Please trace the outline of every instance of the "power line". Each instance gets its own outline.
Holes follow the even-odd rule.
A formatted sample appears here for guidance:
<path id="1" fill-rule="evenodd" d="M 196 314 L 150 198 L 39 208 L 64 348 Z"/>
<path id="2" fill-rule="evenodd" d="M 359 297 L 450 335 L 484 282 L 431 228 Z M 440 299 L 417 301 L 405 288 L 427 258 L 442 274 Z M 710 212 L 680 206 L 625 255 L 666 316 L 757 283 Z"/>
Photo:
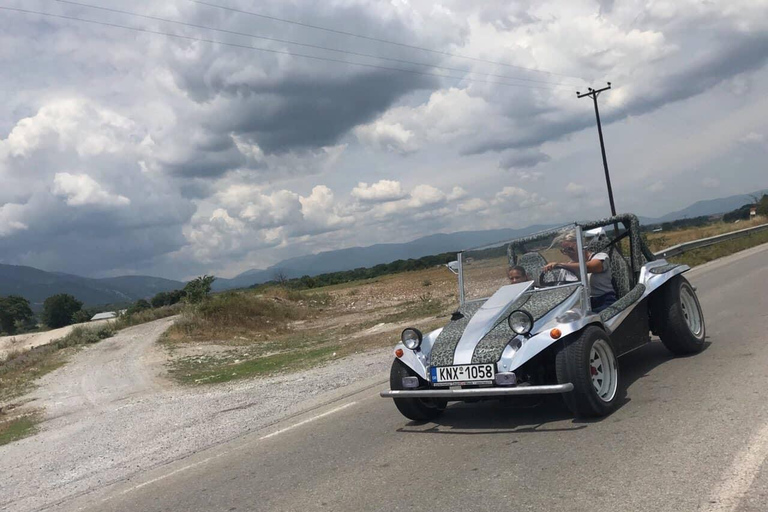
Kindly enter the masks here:
<path id="1" fill-rule="evenodd" d="M 464 81 L 533 89 L 554 90 L 554 87 L 537 86 L 524 84 L 482 80 L 398 68 L 342 60 L 290 52 L 221 41 L 217 40 L 195 37 L 112 23 L 64 15 L 24 9 L 0 6 L 0 10 L 31 14 L 116 28 L 186 40 L 216 44 L 238 48 L 316 60 L 369 68 L 400 72 L 412 74 L 442 78 L 450 78 Z"/>
<path id="2" fill-rule="evenodd" d="M 357 38 L 364 39 L 411 49 L 415 49 L 432 53 L 439 54 L 456 58 L 469 60 L 524 70 L 586 81 L 584 78 L 575 76 L 548 71 L 520 66 L 447 52 L 403 43 L 395 41 L 368 36 L 326 27 L 319 26 L 292 20 L 277 17 L 230 7 L 212 3 L 202 0 L 187 0 L 197 4 L 229 11 L 300 26 Z"/>
<path id="3" fill-rule="evenodd" d="M 571 84 L 531 79 L 527 78 L 470 71 L 462 69 L 435 65 L 428 63 L 412 61 L 352 51 L 333 48 L 270 37 L 251 33 L 247 33 L 201 25 L 143 14 L 69 0 L 52 0 L 57 2 L 67 4 L 130 16 L 199 29 L 208 30 L 235 35 L 294 45 L 333 52 L 406 64 L 429 67 L 442 70 L 460 72 L 498 78 L 522 81 L 563 87 L 574 88 L 576 84 Z"/>

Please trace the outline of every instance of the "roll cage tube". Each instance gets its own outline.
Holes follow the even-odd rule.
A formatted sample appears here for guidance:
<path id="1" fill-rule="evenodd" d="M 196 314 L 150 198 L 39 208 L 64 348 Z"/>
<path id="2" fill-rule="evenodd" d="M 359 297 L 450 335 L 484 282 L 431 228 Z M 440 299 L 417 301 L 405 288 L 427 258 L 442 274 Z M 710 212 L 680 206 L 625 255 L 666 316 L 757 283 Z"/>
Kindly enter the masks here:
<path id="1" fill-rule="evenodd" d="M 459 301 L 461 306 L 463 306 L 465 302 L 464 277 L 463 279 L 463 252 L 459 252 L 457 255 L 458 269 L 458 277 L 459 297 Z"/>
<path id="2" fill-rule="evenodd" d="M 591 310 L 591 306 L 589 285 L 587 279 L 587 275 L 586 264 L 584 254 L 584 246 L 582 236 L 582 228 L 580 225 L 576 225 L 576 233 L 577 251 L 579 258 L 579 264 L 580 278 L 582 285 L 582 294 L 583 312 L 586 316 Z"/>

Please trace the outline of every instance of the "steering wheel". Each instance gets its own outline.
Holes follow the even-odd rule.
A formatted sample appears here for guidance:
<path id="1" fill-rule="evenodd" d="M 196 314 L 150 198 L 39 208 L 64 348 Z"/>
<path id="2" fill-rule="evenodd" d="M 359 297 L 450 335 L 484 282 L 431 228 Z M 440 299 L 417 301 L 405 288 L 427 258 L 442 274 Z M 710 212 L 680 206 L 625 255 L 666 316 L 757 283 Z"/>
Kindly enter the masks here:
<path id="1" fill-rule="evenodd" d="M 541 287 L 549 287 L 569 284 L 581 281 L 575 272 L 565 268 L 558 268 L 550 271 L 542 271 L 539 277 L 539 283 Z"/>

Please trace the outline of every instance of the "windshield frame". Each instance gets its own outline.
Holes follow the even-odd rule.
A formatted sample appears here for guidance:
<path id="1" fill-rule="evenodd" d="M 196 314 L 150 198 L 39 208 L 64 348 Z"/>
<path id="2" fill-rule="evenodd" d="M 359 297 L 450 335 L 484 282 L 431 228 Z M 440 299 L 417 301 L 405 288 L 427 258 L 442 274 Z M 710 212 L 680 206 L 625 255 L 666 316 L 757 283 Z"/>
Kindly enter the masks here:
<path id="1" fill-rule="evenodd" d="M 504 246 L 509 247 L 514 244 L 524 241 L 534 241 L 538 239 L 545 239 L 559 232 L 561 233 L 571 230 L 575 231 L 578 257 L 580 279 L 582 298 L 582 313 L 587 314 L 591 309 L 590 305 L 589 288 L 584 255 L 583 230 L 579 224 L 575 223 L 545 230 L 526 236 L 466 249 L 457 253 L 458 271 L 458 291 L 460 306 L 470 303 L 487 300 L 490 296 L 486 297 L 474 297 L 468 300 L 465 285 L 465 253 L 472 251 Z M 533 292 L 555 288 L 559 286 L 571 286 L 569 285 L 558 285 L 558 286 L 539 288 L 529 288 Z"/>

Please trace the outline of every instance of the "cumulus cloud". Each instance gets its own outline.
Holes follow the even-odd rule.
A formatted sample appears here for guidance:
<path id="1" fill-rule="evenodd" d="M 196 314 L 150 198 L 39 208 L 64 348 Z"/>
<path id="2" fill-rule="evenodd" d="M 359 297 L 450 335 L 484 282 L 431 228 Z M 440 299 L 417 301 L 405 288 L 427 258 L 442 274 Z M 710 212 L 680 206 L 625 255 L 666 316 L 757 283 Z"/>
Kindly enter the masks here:
<path id="1" fill-rule="evenodd" d="M 409 203 L 410 206 L 418 208 L 428 205 L 433 205 L 444 202 L 447 198 L 447 195 L 439 189 L 430 185 L 423 184 L 417 186 L 411 191 Z"/>
<path id="2" fill-rule="evenodd" d="M 92 178 L 86 174 L 79 174 L 75 175 L 64 172 L 55 174 L 54 178 L 53 193 L 65 199 L 67 204 L 71 206 L 85 206 L 89 205 L 108 206 L 125 206 L 131 203 L 130 199 L 124 196 L 107 192 L 101 185 Z"/>
<path id="3" fill-rule="evenodd" d="M 463 212 L 472 212 L 486 209 L 488 206 L 488 202 L 482 199 L 478 198 L 473 198 L 459 205 L 459 210 Z"/>
<path id="4" fill-rule="evenodd" d="M 28 229 L 27 225 L 18 219 L 22 207 L 18 204 L 8 203 L 7 204 L 0 206 L 0 237 L 5 237 L 15 232 Z"/>
<path id="5" fill-rule="evenodd" d="M 380 120 L 378 120 L 373 123 L 357 127 L 355 130 L 356 137 L 362 142 L 376 148 L 404 154 L 418 150 L 418 146 L 414 141 L 414 135 L 412 131 L 407 130 L 399 123 L 390 124 Z"/>
<path id="6" fill-rule="evenodd" d="M 507 210 L 515 210 L 534 207 L 545 204 L 547 200 L 537 193 L 529 191 L 522 188 L 512 186 L 508 186 L 496 193 L 490 204 L 501 207 Z"/>
<path id="7" fill-rule="evenodd" d="M 399 181 L 391 180 L 382 180 L 370 185 L 364 182 L 360 182 L 352 191 L 351 196 L 363 202 L 375 203 L 392 201 L 402 199 L 406 195 Z"/>

